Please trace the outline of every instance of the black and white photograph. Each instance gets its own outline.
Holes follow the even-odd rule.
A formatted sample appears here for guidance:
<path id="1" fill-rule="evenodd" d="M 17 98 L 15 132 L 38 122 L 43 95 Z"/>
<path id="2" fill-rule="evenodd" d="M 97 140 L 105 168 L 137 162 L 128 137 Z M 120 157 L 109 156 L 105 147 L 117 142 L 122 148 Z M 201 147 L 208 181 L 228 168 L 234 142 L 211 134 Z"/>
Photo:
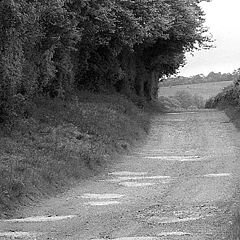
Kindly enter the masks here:
<path id="1" fill-rule="evenodd" d="M 240 0 L 234 0 L 0 0 L 0 240 L 240 240 L 240 23 Z"/>

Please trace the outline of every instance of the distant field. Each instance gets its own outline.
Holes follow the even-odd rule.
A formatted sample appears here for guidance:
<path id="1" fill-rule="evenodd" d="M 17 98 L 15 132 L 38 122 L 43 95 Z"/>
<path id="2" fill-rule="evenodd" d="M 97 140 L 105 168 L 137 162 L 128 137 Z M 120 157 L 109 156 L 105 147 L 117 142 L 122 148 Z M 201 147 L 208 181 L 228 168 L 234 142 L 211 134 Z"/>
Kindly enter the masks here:
<path id="1" fill-rule="evenodd" d="M 203 97 L 204 99 L 208 99 L 213 96 L 214 96 L 220 92 L 224 87 L 228 86 L 233 82 L 229 81 L 227 81 L 223 82 L 205 83 L 197 84 L 183 85 L 168 87 L 160 87 L 159 92 L 159 96 L 164 96 L 166 97 L 175 95 L 177 91 L 186 90 L 192 93 L 192 94 L 196 94 Z"/>

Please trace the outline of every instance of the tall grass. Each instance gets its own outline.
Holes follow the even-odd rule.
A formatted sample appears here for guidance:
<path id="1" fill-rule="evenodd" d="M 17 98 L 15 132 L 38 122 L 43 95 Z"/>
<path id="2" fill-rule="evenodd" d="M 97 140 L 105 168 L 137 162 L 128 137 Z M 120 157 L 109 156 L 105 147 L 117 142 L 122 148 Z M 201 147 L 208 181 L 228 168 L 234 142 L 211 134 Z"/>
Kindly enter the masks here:
<path id="1" fill-rule="evenodd" d="M 19 118 L 11 130 L 11 134 L 3 127 L 1 128 L 0 147 L 0 214 L 6 213 L 10 210 L 20 205 L 28 203 L 32 199 L 37 199 L 50 194 L 60 191 L 84 178 L 89 177 L 96 174 L 106 166 L 109 162 L 113 162 L 112 158 L 113 154 L 120 153 L 128 150 L 148 132 L 149 122 L 149 115 L 125 98 L 119 95 L 99 95 L 85 92 L 81 92 L 70 101 L 52 100 L 41 98 L 37 99 L 32 105 L 31 110 L 26 118 Z"/>
<path id="2" fill-rule="evenodd" d="M 222 92 L 221 92 L 214 97 L 210 98 L 206 103 L 206 108 L 218 108 L 224 110 L 226 114 L 229 118 L 231 122 L 235 125 L 238 130 L 240 129 L 240 87 L 237 85 L 232 84 L 232 85 L 225 87 Z M 235 186 L 237 186 L 235 195 L 234 199 L 238 200 L 238 203 L 234 204 L 232 210 L 232 222 L 231 226 L 229 230 L 229 234 L 228 239 L 233 240 L 240 240 L 240 218 L 239 191 L 239 183 Z"/>

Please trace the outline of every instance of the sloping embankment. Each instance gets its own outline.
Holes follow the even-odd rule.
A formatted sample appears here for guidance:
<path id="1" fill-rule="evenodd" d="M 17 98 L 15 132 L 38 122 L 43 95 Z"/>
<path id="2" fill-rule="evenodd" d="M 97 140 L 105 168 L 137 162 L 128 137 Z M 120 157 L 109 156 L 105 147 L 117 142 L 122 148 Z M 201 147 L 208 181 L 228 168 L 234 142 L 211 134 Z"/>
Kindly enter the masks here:
<path id="1" fill-rule="evenodd" d="M 99 95 L 88 93 L 82 93 L 73 101 L 68 102 L 57 100 L 53 100 L 39 99 L 33 104 L 27 107 L 27 113 L 25 118 L 18 118 L 11 127 L 11 132 L 6 126 L 1 128 L 0 141 L 0 217 L 7 217 L 15 209 L 20 206 L 29 204 L 30 202 L 59 192 L 77 183 L 81 180 L 96 174 L 104 169 L 108 163 L 114 163 L 113 156 L 128 150 L 148 133 L 150 114 L 143 111 L 138 108 L 131 102 L 119 95 Z"/>
<path id="2" fill-rule="evenodd" d="M 206 103 L 205 107 L 208 108 L 217 108 L 225 111 L 225 112 L 230 119 L 239 130 L 240 128 L 240 88 L 237 86 L 231 85 L 225 88 L 224 89 L 224 90 L 214 97 L 208 100 Z"/>
<path id="3" fill-rule="evenodd" d="M 230 119 L 230 120 L 235 126 L 239 131 L 240 129 L 240 90 L 239 86 L 237 86 L 231 85 L 223 90 L 223 91 L 216 96 L 208 100 L 206 104 L 206 108 L 217 108 L 224 111 L 226 114 Z M 240 184 L 238 183 L 236 184 L 236 188 L 235 199 L 237 200 L 237 204 L 234 204 L 232 211 L 233 217 L 232 226 L 231 224 L 231 229 L 229 229 L 229 239 L 233 240 L 240 239 L 240 206 L 239 202 L 240 196 Z"/>

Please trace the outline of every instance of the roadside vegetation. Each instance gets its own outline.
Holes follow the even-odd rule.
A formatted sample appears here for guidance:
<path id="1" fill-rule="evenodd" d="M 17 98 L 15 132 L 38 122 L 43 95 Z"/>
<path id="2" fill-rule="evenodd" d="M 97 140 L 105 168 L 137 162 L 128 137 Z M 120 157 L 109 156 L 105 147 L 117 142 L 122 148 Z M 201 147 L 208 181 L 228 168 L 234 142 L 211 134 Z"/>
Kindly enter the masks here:
<path id="1" fill-rule="evenodd" d="M 206 103 L 205 107 L 210 109 L 213 108 L 217 108 L 223 110 L 238 130 L 240 130 L 240 85 L 239 87 L 240 79 L 240 73 L 238 76 L 238 80 L 234 82 L 234 83 L 223 89 L 223 91 L 218 94 L 214 97 L 210 98 Z M 232 210 L 233 216 L 233 221 L 231 227 L 229 231 L 229 239 L 239 239 L 240 237 L 240 214 L 239 210 L 240 208 L 239 201 Z M 236 198 L 239 199 L 239 181 L 237 186 L 236 193 Z"/>
<path id="2" fill-rule="evenodd" d="M 110 0 L 103 1 L 91 0 L 44 0 L 38 1 L 30 0 L 2 0 L 0 4 L 0 151 L 0 212 L 3 213 L 19 205 L 28 203 L 28 199 L 35 199 L 62 190 L 70 184 L 92 174 L 114 154 L 126 150 L 145 135 L 148 129 L 149 112 L 162 104 L 156 104 L 160 78 L 176 73 L 177 69 L 185 63 L 185 53 L 198 49 L 211 47 L 211 40 L 204 25 L 205 19 L 200 4 L 203 0 L 154 1 Z"/>
<path id="3" fill-rule="evenodd" d="M 206 108 L 215 108 L 217 107 L 222 108 L 226 108 L 231 106 L 237 108 L 239 105 L 240 89 L 238 86 L 238 84 L 234 83 L 236 84 L 232 84 L 224 88 L 222 92 L 211 98 L 206 102 Z"/>
<path id="4" fill-rule="evenodd" d="M 162 102 L 164 107 L 165 107 L 165 111 L 173 111 L 192 110 L 202 109 L 205 107 L 205 103 L 204 98 L 196 94 L 192 95 L 189 91 L 185 90 L 180 90 L 182 91 L 177 91 L 175 95 L 173 96 L 165 97 L 163 96 L 159 97 L 160 102 Z"/>
<path id="5" fill-rule="evenodd" d="M 33 200 L 39 199 L 45 196 L 51 195 L 63 190 L 80 180 L 97 174 L 110 164 L 115 162 L 118 155 L 130 150 L 134 145 L 145 137 L 148 131 L 149 126 L 150 108 L 154 109 L 154 106 L 148 105 L 148 112 L 141 110 L 132 102 L 120 95 L 91 94 L 87 92 L 81 92 L 78 97 L 68 102 L 57 99 L 52 100 L 43 98 L 36 99 L 28 108 L 28 118 L 20 118 L 9 128 L 1 128 L 0 135 L 0 215 L 10 213 L 10 210 L 17 206 L 28 204 Z"/>
<path id="6" fill-rule="evenodd" d="M 228 116 L 238 129 L 240 129 L 240 91 L 239 80 L 233 83 L 227 87 L 224 88 L 222 92 L 211 98 L 207 100 L 205 107 L 208 108 L 217 108 L 225 111 Z M 240 73 L 239 76 L 240 78 Z"/>
<path id="7" fill-rule="evenodd" d="M 185 53 L 201 48 L 210 48 L 211 40 L 204 25 L 204 13 L 199 5 L 203 0 L 196 0 L 190 1 L 186 0 L 172 1 L 167 0 L 155 1 L 108 0 L 104 1 L 88 0 L 79 1 L 75 0 L 30 1 L 2 0 L 0 4 L 0 113 L 3 122 L 5 116 L 14 117 L 15 96 L 20 94 L 29 101 L 33 101 L 39 95 L 54 98 L 68 99 L 76 89 L 100 92 L 122 93 L 131 98 L 140 97 L 150 101 L 157 98 L 159 78 L 176 73 L 177 69 L 185 63 Z"/>

